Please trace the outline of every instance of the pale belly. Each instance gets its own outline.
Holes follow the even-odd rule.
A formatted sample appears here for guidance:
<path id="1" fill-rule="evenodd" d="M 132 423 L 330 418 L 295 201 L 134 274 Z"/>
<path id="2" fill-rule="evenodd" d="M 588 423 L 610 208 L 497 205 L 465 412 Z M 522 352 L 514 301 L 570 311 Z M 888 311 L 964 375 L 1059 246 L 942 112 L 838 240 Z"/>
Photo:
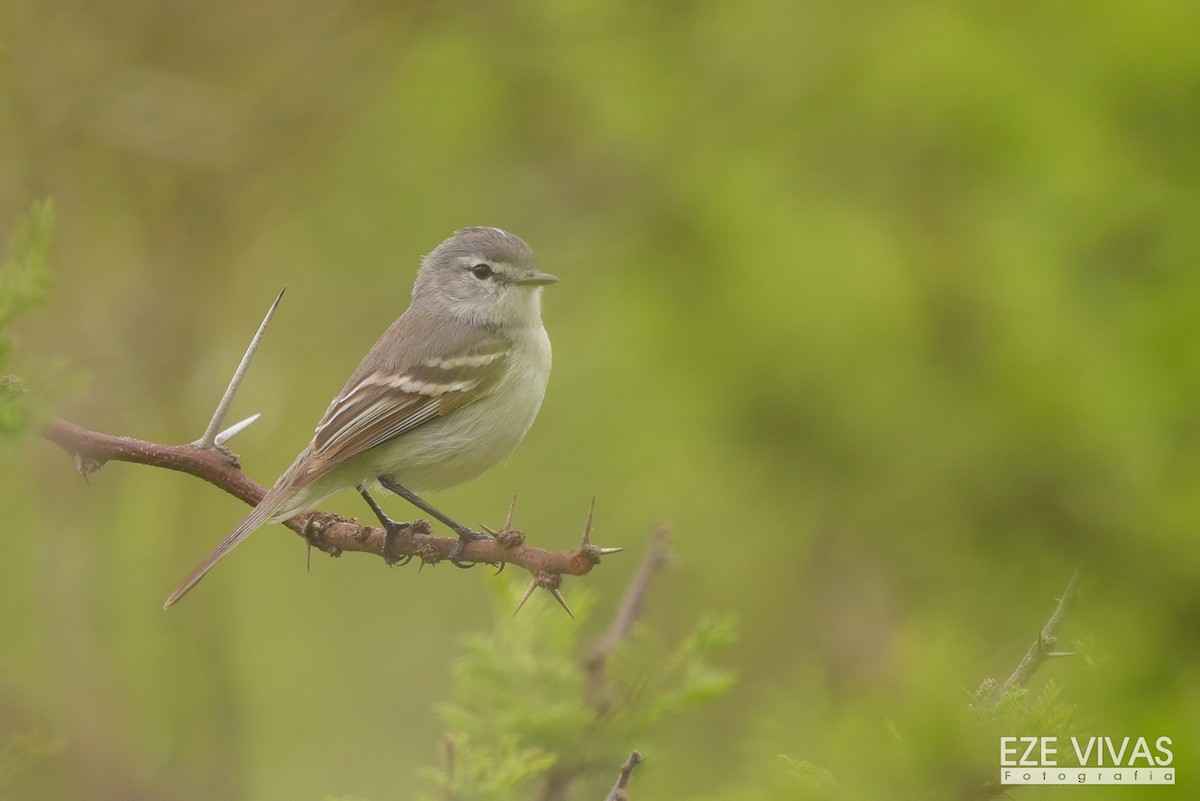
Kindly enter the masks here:
<path id="1" fill-rule="evenodd" d="M 543 330 L 526 345 L 526 352 L 513 359 L 513 363 L 526 365 L 524 372 L 511 372 L 489 396 L 468 405 L 355 457 L 298 492 L 271 519 L 279 520 L 312 508 L 329 494 L 361 484 L 374 489 L 379 475 L 390 475 L 402 486 L 415 492 L 446 489 L 469 481 L 507 460 L 526 435 L 538 414 L 548 380 L 550 365 L 550 344 Z"/>

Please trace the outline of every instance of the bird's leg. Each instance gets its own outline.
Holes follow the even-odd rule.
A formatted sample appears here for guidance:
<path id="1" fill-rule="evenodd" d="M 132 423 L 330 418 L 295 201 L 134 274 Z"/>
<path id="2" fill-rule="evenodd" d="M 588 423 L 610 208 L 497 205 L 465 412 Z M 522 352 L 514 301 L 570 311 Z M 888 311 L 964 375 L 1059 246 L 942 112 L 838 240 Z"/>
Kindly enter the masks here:
<path id="1" fill-rule="evenodd" d="M 387 515 L 361 483 L 357 488 L 361 495 L 375 514 L 385 531 L 384 558 L 392 564 L 406 565 L 413 557 L 410 553 L 397 560 L 392 561 L 391 553 L 395 538 L 401 530 L 407 528 L 410 524 L 406 522 L 395 521 Z"/>
<path id="2" fill-rule="evenodd" d="M 463 550 L 467 543 L 477 540 L 489 538 L 486 533 L 475 531 L 453 520 L 409 490 L 397 483 L 392 476 L 379 476 L 377 480 L 386 489 L 402 497 L 418 508 L 441 522 L 453 530 L 458 535 L 458 541 L 449 554 L 449 561 L 457 567 L 462 568 L 474 567 L 475 562 L 465 562 L 461 560 Z"/>

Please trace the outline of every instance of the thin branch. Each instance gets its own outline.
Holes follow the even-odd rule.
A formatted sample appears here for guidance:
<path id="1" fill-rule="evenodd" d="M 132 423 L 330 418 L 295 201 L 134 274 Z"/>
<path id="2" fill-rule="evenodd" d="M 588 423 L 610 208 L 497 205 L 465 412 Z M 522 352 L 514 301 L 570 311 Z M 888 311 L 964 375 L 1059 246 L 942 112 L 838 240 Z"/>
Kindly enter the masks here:
<path id="1" fill-rule="evenodd" d="M 514 616 L 518 613 L 535 590 L 540 587 L 547 590 L 573 620 L 574 615 L 560 591 L 562 580 L 561 574 L 535 572 L 534 577 L 514 611 Z M 609 548 L 600 548 L 591 544 L 590 539 L 593 524 L 595 507 L 594 495 L 590 504 L 579 549 L 594 554 L 597 559 L 607 555 L 624 551 L 621 547 Z M 505 530 L 510 528 L 515 508 L 515 496 L 504 525 Z M 498 536 L 497 532 L 487 529 L 494 536 Z"/>
<path id="2" fill-rule="evenodd" d="M 611 702 L 606 696 L 607 665 L 611 654 L 629 635 L 643 611 L 652 581 L 669 559 L 670 554 L 668 546 L 669 530 L 666 525 L 659 525 L 653 531 L 642 559 L 623 596 L 608 631 L 598 640 L 582 663 L 587 676 L 586 699 L 595 712 L 594 726 L 599 727 L 609 711 Z M 538 801 L 561 801 L 566 798 L 572 782 L 580 775 L 595 770 L 595 764 L 583 762 L 560 762 L 550 769 Z M 633 766 L 642 759 L 641 754 L 634 751 L 622 772 L 622 777 L 610 798 L 625 798 L 623 789 Z M 589 510 L 582 547 L 590 547 L 590 535 L 592 531 L 592 514 Z M 537 584 L 536 579 L 527 591 L 527 596 L 533 592 Z"/>
<path id="3" fill-rule="evenodd" d="M 1052 613 L 1036 639 L 1013 672 L 1004 682 L 997 684 L 989 680 L 980 691 L 980 706 L 985 709 L 993 707 L 1012 689 L 1025 686 L 1040 666 L 1050 659 L 1073 655 L 1072 652 L 1057 651 L 1058 634 L 1063 624 L 1068 607 L 1077 594 L 1079 571 L 1076 570 Z"/>
<path id="4" fill-rule="evenodd" d="M 74 458 L 77 469 L 85 477 L 98 470 L 110 461 L 122 461 L 183 472 L 202 479 L 222 489 L 249 504 L 256 504 L 265 493 L 265 489 L 241 472 L 237 457 L 220 449 L 202 449 L 192 445 L 163 445 L 127 437 L 115 436 L 92 431 L 63 420 L 58 420 L 43 432 L 43 436 L 58 445 Z"/>
<path id="5" fill-rule="evenodd" d="M 629 801 L 630 797 L 626 791 L 629 782 L 635 767 L 645 759 L 639 751 L 633 750 L 621 769 L 616 783 L 604 801 Z"/>
<path id="6" fill-rule="evenodd" d="M 629 634 L 643 610 L 651 582 L 666 563 L 669 557 L 668 541 L 669 529 L 663 524 L 654 529 L 642 559 L 621 601 L 612 623 L 604 636 L 596 643 L 584 664 L 594 689 L 602 682 L 608 660 L 614 650 Z"/>
<path id="7" fill-rule="evenodd" d="M 250 363 L 257 351 L 264 333 L 278 306 L 286 288 L 276 296 L 245 352 L 215 410 L 214 414 L 201 438 L 194 443 L 196 447 L 207 449 L 212 448 L 229 439 L 257 419 L 258 415 L 232 427 L 218 436 L 218 432 L 228 412 L 233 399 L 240 387 Z"/>
<path id="8" fill-rule="evenodd" d="M 42 433 L 45 437 L 58 445 L 73 458 L 78 469 L 86 476 L 110 461 L 123 461 L 179 471 L 202 479 L 251 505 L 258 504 L 267 489 L 242 473 L 235 456 L 221 449 L 206 449 L 192 445 L 166 445 L 91 431 L 61 419 Z M 300 514 L 286 521 L 285 525 L 301 535 L 309 545 L 334 556 L 347 552 L 373 553 L 391 564 L 406 556 L 417 556 L 425 563 L 434 563 L 448 558 L 458 538 L 433 536 L 427 523 L 417 521 L 399 533 L 388 548 L 385 529 L 366 526 L 326 512 Z M 603 556 L 614 551 L 585 543 L 569 551 L 551 551 L 526 544 L 522 532 L 505 527 L 492 539 L 481 539 L 468 544 L 461 555 L 465 560 L 500 565 L 511 562 L 537 575 L 584 575 L 600 562 Z"/>

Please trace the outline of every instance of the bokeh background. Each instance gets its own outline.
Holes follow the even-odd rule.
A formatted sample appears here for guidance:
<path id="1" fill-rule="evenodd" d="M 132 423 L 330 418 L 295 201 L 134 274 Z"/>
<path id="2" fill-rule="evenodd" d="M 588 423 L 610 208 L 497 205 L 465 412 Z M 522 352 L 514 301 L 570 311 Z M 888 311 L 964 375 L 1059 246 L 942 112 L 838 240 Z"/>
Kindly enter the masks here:
<path id="1" fill-rule="evenodd" d="M 686 632 L 700 613 L 736 614 L 741 637 L 723 658 L 740 680 L 726 697 L 656 731 L 632 788 L 635 798 L 739 797 L 783 769 L 778 754 L 819 764 L 843 782 L 879 780 L 897 743 L 930 764 L 954 752 L 959 710 L 982 679 L 1011 673 L 1077 567 L 1084 589 L 1062 632 L 1087 654 L 1045 668 L 1087 733 L 1174 737 L 1181 786 L 1163 795 L 1195 787 L 1200 724 L 1200 6 L 1187 0 L 1081 3 L 574 2 L 460 3 L 282 0 L 133 3 L 110 0 L 8 0 L 0 10 L 0 226 L 6 229 L 39 197 L 56 201 L 52 297 L 19 330 L 27 363 L 67 362 L 87 383 L 54 411 L 86 427 L 171 443 L 197 438 L 261 314 L 282 285 L 289 290 L 233 412 L 265 416 L 234 443 L 249 474 L 268 483 L 287 464 L 364 350 L 404 306 L 418 259 L 459 226 L 500 225 L 523 235 L 561 282 L 545 294 L 556 364 L 541 418 L 512 462 L 471 485 L 432 498 L 464 520 L 499 523 L 512 494 L 520 496 L 518 521 L 543 546 L 571 547 L 595 494 L 598 542 L 631 549 L 582 581 L 596 594 L 598 634 L 655 523 L 670 522 L 676 559 L 654 588 L 646 622 L 668 638 Z M 375 558 L 315 556 L 310 573 L 298 538 L 279 527 L 255 535 L 178 608 L 164 614 L 161 599 L 244 511 L 234 500 L 187 476 L 114 463 L 84 483 L 54 446 L 32 438 L 0 465 L 6 534 L 0 566 L 0 743 L 27 736 L 54 744 L 10 785 L 36 799 L 316 799 L 345 793 L 380 801 L 417 795 L 420 767 L 438 763 L 441 728 L 432 707 L 447 696 L 461 637 L 491 626 L 487 571 L 387 569 Z M 328 508 L 362 516 L 361 502 L 347 494 Z M 1029 787 L 1013 798 L 1059 798 Z"/>

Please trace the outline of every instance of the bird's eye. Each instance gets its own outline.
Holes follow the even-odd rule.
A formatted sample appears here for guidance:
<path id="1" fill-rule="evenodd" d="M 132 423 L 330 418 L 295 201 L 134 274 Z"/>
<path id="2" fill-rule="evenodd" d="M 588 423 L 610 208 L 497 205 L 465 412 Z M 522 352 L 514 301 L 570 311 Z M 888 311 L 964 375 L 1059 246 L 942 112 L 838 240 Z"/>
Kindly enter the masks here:
<path id="1" fill-rule="evenodd" d="M 477 263 L 471 267 L 471 271 L 475 277 L 481 280 L 485 280 L 493 276 L 494 272 L 490 265 L 483 263 Z"/>

